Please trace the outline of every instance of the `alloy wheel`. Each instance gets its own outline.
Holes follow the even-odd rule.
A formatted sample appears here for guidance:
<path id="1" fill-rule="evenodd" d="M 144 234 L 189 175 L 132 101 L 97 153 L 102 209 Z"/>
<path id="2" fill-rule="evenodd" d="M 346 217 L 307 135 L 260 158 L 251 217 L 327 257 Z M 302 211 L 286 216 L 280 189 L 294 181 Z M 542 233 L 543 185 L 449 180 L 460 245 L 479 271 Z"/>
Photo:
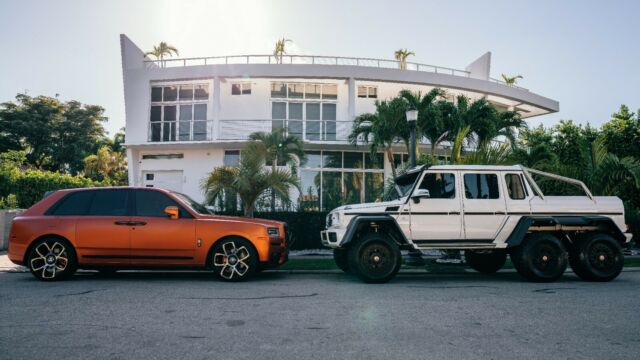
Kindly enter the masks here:
<path id="1" fill-rule="evenodd" d="M 44 279 L 54 279 L 59 274 L 67 269 L 69 262 L 67 251 L 64 245 L 59 242 L 54 242 L 51 246 L 51 242 L 44 242 L 35 247 L 34 251 L 36 255 L 30 259 L 30 264 L 31 270 L 35 273 L 39 273 L 41 270 L 41 277 Z"/>
<path id="2" fill-rule="evenodd" d="M 224 243 L 218 252 L 214 253 L 213 265 L 217 272 L 219 268 L 219 274 L 223 279 L 231 280 L 243 277 L 250 268 L 248 261 L 251 255 L 248 249 L 244 246 L 237 247 L 234 241 L 229 241 Z"/>

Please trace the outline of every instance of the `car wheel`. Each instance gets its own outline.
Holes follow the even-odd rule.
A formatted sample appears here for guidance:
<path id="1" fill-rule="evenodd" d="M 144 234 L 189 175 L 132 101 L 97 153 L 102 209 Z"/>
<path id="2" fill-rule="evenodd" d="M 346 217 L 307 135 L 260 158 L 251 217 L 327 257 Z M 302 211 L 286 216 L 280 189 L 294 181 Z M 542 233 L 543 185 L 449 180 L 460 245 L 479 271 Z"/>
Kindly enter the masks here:
<path id="1" fill-rule="evenodd" d="M 39 240 L 34 244 L 29 253 L 27 264 L 32 274 L 40 280 L 47 281 L 51 281 L 62 280 L 74 274 L 77 268 L 77 263 L 75 250 L 69 242 L 59 238 L 52 237 Z"/>
<path id="2" fill-rule="evenodd" d="M 472 269 L 485 274 L 493 274 L 502 268 L 506 261 L 507 255 L 505 251 L 495 250 L 465 250 L 465 259 L 467 263 Z"/>
<path id="3" fill-rule="evenodd" d="M 370 283 L 384 283 L 389 281 L 396 275 L 400 268 L 402 259 L 400 250 L 398 245 L 377 233 L 371 233 L 361 237 L 352 244 L 348 251 L 348 269 L 365 282 Z"/>
<path id="4" fill-rule="evenodd" d="M 336 264 L 339 269 L 346 273 L 349 273 L 348 256 L 348 250 L 346 249 L 334 249 L 333 252 L 333 257 Z"/>
<path id="5" fill-rule="evenodd" d="M 515 248 L 511 254 L 512 261 L 518 273 L 526 279 L 535 282 L 551 282 L 556 280 L 562 276 L 567 266 L 567 253 L 563 245 L 559 239 L 551 234 L 539 233 L 530 236 L 519 246 Z"/>
<path id="6" fill-rule="evenodd" d="M 235 282 L 244 280 L 248 278 L 256 272 L 259 262 L 258 256 L 257 252 L 251 243 L 244 239 L 235 237 L 225 239 L 217 242 L 213 249 L 211 257 L 211 266 L 216 276 L 225 281 Z"/>
<path id="7" fill-rule="evenodd" d="M 624 264 L 624 256 L 620 244 L 610 236 L 605 234 L 591 234 L 576 243 L 575 247 L 569 252 L 569 262 L 575 274 L 582 279 L 588 281 L 609 281 L 615 279 L 622 271 Z"/>

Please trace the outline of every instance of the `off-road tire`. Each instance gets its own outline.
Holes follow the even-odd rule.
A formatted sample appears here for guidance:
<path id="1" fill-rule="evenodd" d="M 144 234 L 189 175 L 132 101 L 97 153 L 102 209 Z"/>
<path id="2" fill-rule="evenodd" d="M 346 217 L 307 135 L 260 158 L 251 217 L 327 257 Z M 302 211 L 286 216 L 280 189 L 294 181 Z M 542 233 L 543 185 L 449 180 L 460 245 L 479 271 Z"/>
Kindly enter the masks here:
<path id="1" fill-rule="evenodd" d="M 349 269 L 348 256 L 348 249 L 334 249 L 333 252 L 333 258 L 337 267 L 341 270 L 346 273 L 350 273 Z"/>
<path id="2" fill-rule="evenodd" d="M 480 250 L 476 251 L 472 250 L 465 250 L 465 259 L 467 264 L 473 269 L 481 273 L 487 274 L 491 274 L 495 273 L 503 267 L 506 261 L 507 255 L 505 251 L 497 250 Z"/>
<path id="3" fill-rule="evenodd" d="M 26 265 L 37 279 L 44 281 L 57 281 L 67 279 L 77 271 L 77 256 L 74 248 L 68 241 L 57 237 L 47 237 L 36 241 L 31 247 L 27 259 Z"/>
<path id="4" fill-rule="evenodd" d="M 624 257 L 621 245 L 617 241 L 607 234 L 594 233 L 583 237 L 576 242 L 569 253 L 569 262 L 574 273 L 583 280 L 590 281 L 601 282 L 610 281 L 616 278 L 622 271 L 624 264 Z"/>
<path id="5" fill-rule="evenodd" d="M 548 233 L 535 233 L 526 237 L 521 245 L 513 249 L 511 253 L 511 258 L 515 268 L 520 275 L 526 279 L 533 282 L 553 282 L 562 276 L 567 266 L 567 253 L 561 241 L 556 237 Z"/>
<path id="6" fill-rule="evenodd" d="M 402 261 L 401 252 L 397 244 L 380 233 L 368 233 L 360 237 L 349 247 L 348 254 L 348 267 L 350 271 L 363 281 L 369 283 L 384 283 L 389 281 L 396 275 L 400 268 Z"/>

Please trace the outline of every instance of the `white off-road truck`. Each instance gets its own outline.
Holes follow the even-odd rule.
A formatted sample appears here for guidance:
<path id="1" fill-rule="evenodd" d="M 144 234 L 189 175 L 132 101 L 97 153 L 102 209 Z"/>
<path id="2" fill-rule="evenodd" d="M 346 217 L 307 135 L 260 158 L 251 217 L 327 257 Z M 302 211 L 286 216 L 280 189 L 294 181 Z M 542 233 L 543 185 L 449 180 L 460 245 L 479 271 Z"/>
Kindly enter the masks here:
<path id="1" fill-rule="evenodd" d="M 334 259 L 340 269 L 354 274 L 366 282 L 387 282 L 395 276 L 402 262 L 401 250 L 417 251 L 434 249 L 464 250 L 467 263 L 475 270 L 485 273 L 494 273 L 503 267 L 508 253 L 519 274 L 530 281 L 551 282 L 563 275 L 568 263 L 580 278 L 590 281 L 608 281 L 617 277 L 622 269 L 624 260 L 622 249 L 631 239 L 631 234 L 626 233 L 623 202 L 617 197 L 594 197 L 583 182 L 519 166 L 464 166 L 450 165 L 436 166 L 424 165 L 410 170 L 396 179 L 397 198 L 391 201 L 342 206 L 331 211 L 327 218 L 326 230 L 321 233 L 322 244 L 334 249 Z M 585 196 L 545 196 L 533 179 L 532 174 L 572 184 L 583 190 Z"/>

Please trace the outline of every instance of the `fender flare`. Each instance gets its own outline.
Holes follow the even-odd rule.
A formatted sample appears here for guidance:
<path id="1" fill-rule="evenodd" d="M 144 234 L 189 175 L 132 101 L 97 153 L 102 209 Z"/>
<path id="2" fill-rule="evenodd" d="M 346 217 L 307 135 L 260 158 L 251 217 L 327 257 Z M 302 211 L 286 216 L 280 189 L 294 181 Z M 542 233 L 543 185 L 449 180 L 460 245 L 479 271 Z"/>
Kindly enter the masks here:
<path id="1" fill-rule="evenodd" d="M 610 217 L 596 215 L 578 216 L 533 216 L 523 216 L 519 221 L 512 232 L 506 240 L 508 247 L 512 247 L 520 245 L 528 232 L 530 226 L 596 226 L 604 230 L 609 235 L 624 245 L 626 238 L 624 234 L 618 227 Z M 560 228 L 558 231 L 562 232 L 565 231 Z"/>
<path id="2" fill-rule="evenodd" d="M 378 226 L 384 226 L 389 232 L 388 234 L 398 245 L 403 246 L 409 245 L 409 242 L 397 223 L 396 219 L 389 215 L 383 214 L 376 214 L 374 215 L 358 215 L 351 219 L 347 227 L 343 240 L 340 244 L 340 247 L 344 247 L 356 239 L 359 232 L 363 227 L 368 225 L 368 229 Z"/>

